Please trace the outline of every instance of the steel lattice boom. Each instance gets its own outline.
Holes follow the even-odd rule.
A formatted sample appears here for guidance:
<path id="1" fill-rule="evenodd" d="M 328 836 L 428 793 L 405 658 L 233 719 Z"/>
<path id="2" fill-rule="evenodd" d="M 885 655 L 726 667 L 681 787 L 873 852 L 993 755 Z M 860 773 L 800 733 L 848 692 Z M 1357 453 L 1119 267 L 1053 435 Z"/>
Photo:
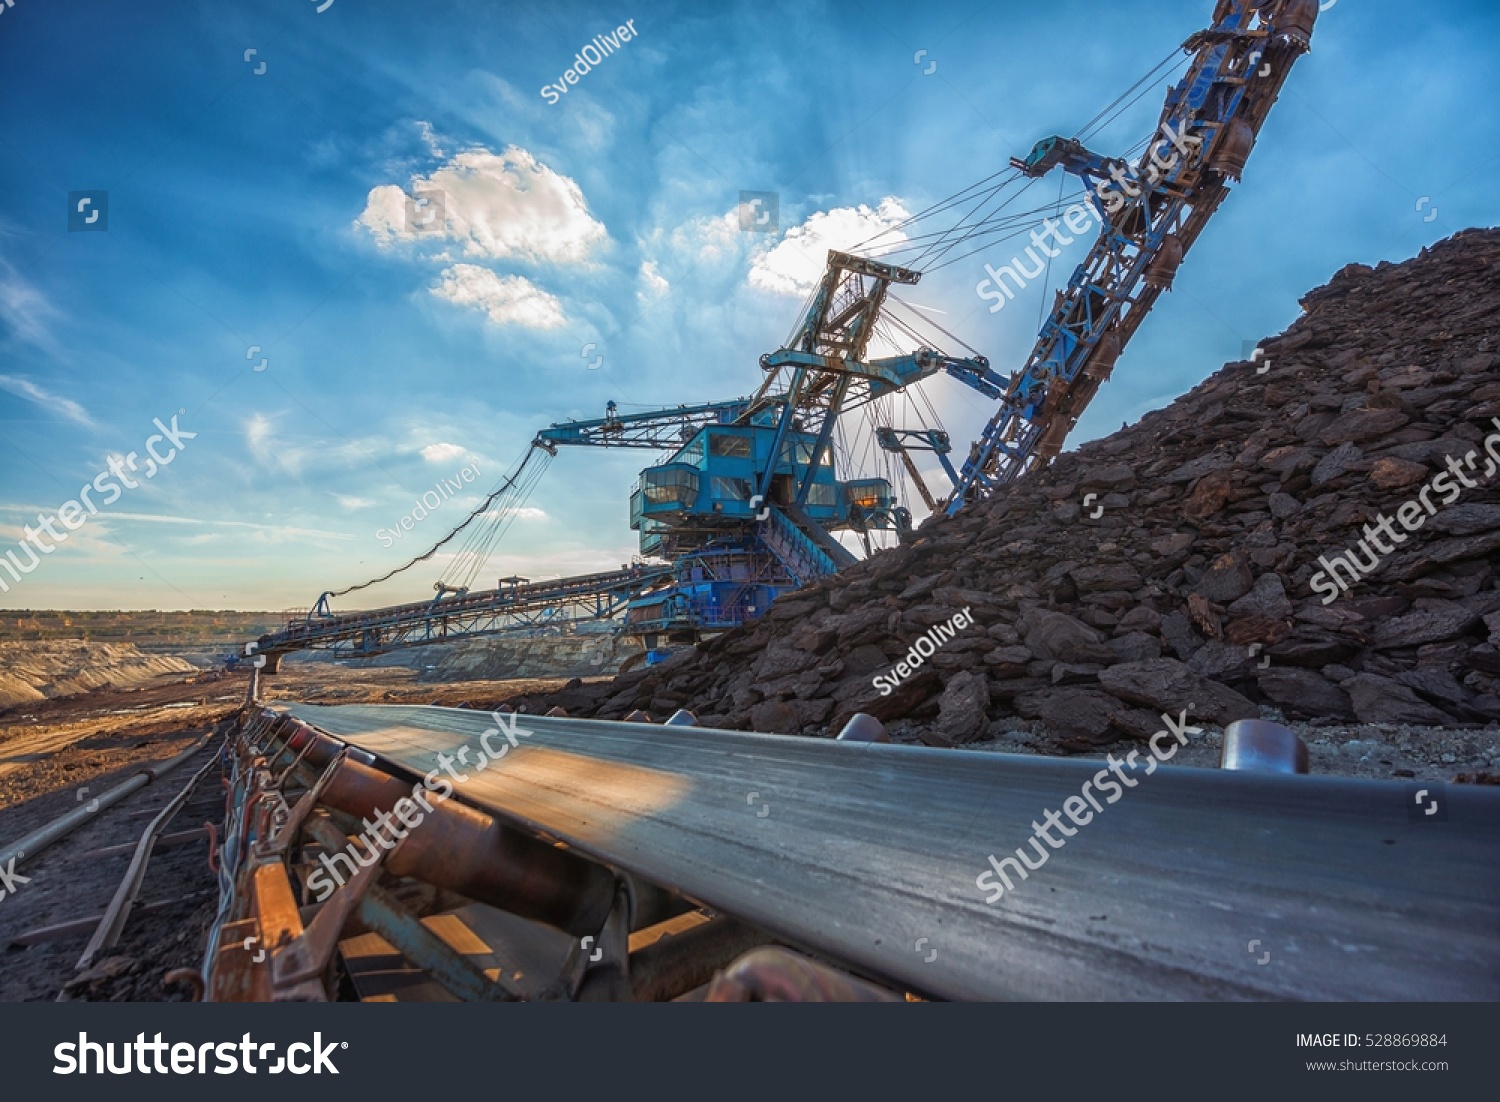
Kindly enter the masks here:
<path id="1" fill-rule="evenodd" d="M 1161 292 L 1169 288 L 1179 264 L 1229 190 L 1227 180 L 1239 178 L 1260 129 L 1295 61 L 1307 51 L 1318 10 L 1317 0 L 1279 0 L 1270 4 L 1241 0 L 1219 0 L 1212 27 L 1188 38 L 1183 48 L 1195 54 L 1184 78 L 1168 94 L 1156 133 L 1133 171 L 1121 161 L 1094 154 L 1072 139 L 1046 138 L 1017 169 L 1038 178 L 1057 166 L 1083 179 L 1104 223 L 1088 258 L 1076 269 L 1047 320 L 1025 365 L 1014 375 L 1001 405 L 973 446 L 946 509 L 951 515 L 970 501 L 1053 457 Z"/>

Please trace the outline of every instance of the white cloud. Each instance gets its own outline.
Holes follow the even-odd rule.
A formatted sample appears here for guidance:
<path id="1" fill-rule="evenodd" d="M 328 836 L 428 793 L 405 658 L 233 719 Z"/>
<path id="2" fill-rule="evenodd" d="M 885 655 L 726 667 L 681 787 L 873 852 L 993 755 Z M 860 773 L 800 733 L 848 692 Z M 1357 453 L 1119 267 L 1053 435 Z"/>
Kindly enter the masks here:
<path id="1" fill-rule="evenodd" d="M 366 208 L 354 225 L 366 227 L 380 246 L 423 239 L 458 242 L 467 256 L 559 263 L 583 263 L 592 247 L 607 236 L 604 225 L 593 218 L 580 188 L 573 179 L 552 170 L 523 148 L 511 145 L 498 155 L 479 147 L 461 152 L 429 175 L 412 177 L 405 191 L 394 185 L 380 185 L 369 191 Z M 444 224 L 425 231 L 409 230 L 406 224 L 407 194 L 435 190 L 444 194 Z"/>
<path id="2" fill-rule="evenodd" d="M 274 428 L 269 418 L 257 413 L 252 415 L 245 428 L 247 445 L 253 457 L 263 465 L 279 464 L 277 449 L 273 446 L 274 438 Z"/>
<path id="3" fill-rule="evenodd" d="M 561 327 L 566 322 L 559 300 L 521 276 L 498 276 L 491 270 L 476 265 L 460 263 L 445 269 L 438 284 L 431 289 L 431 293 L 459 305 L 483 311 L 492 323 L 502 326 L 512 324 L 538 329 L 547 329 Z"/>
<path id="4" fill-rule="evenodd" d="M 811 291 L 824 273 L 828 249 L 847 251 L 867 239 L 888 230 L 911 216 L 899 199 L 886 196 L 874 210 L 865 204 L 815 213 L 799 226 L 789 228 L 777 244 L 754 257 L 748 279 L 752 286 L 775 293 L 801 297 Z M 878 244 L 883 251 L 908 239 L 899 230 L 883 234 Z"/>
<path id="5" fill-rule="evenodd" d="M 656 298 L 670 290 L 670 282 L 660 274 L 656 260 L 648 260 L 641 263 L 639 275 L 644 286 L 640 293 L 642 298 Z"/>
<path id="6" fill-rule="evenodd" d="M 513 517 L 524 520 L 545 519 L 548 515 L 544 509 L 530 506 L 513 507 L 497 510 L 487 510 L 481 515 L 482 519 L 498 520 L 507 517 Z"/>
<path id="7" fill-rule="evenodd" d="M 0 258 L 0 319 L 21 339 L 54 354 L 58 352 L 57 342 L 52 334 L 52 324 L 62 318 L 61 312 L 39 291 L 19 274 L 9 262 Z M 0 231 L 6 228 L 6 223 L 0 223 Z"/>
<path id="8" fill-rule="evenodd" d="M 466 455 L 466 449 L 459 445 L 446 442 L 430 444 L 420 449 L 421 457 L 430 462 L 447 462 Z"/>
<path id="9" fill-rule="evenodd" d="M 0 388 L 43 407 L 52 413 L 88 427 L 95 427 L 95 421 L 80 404 L 72 400 L 52 393 L 22 378 L 8 375 L 0 375 Z"/>
<path id="10" fill-rule="evenodd" d="M 109 517 L 114 520 L 123 520 L 146 523 L 173 525 L 205 526 L 247 529 L 263 535 L 312 536 L 343 541 L 354 540 L 353 534 L 335 533 L 320 529 L 309 529 L 279 524 L 263 524 L 241 521 L 204 519 L 195 517 L 123 512 L 118 513 L 110 512 Z"/>
<path id="11" fill-rule="evenodd" d="M 740 229 L 738 211 L 732 211 L 722 216 L 696 218 L 674 229 L 668 238 L 667 245 L 675 253 L 690 257 L 701 265 L 718 265 L 727 260 L 737 260 L 751 243 L 751 238 Z"/>
<path id="12" fill-rule="evenodd" d="M 245 423 L 246 444 L 254 460 L 263 467 L 277 469 L 297 477 L 307 467 L 319 468 L 367 466 L 391 450 L 387 442 L 377 439 L 361 441 L 346 438 L 342 443 L 319 442 L 311 444 L 296 444 L 280 436 L 276 424 L 264 414 L 254 412 Z"/>
<path id="13" fill-rule="evenodd" d="M 421 139 L 427 147 L 430 154 L 435 158 L 441 158 L 446 156 L 445 152 L 439 145 L 435 131 L 429 122 L 418 120 L 418 126 Z"/>
<path id="14" fill-rule="evenodd" d="M 333 493 L 332 496 L 342 509 L 349 511 L 372 507 L 378 504 L 377 500 L 355 496 Z"/>

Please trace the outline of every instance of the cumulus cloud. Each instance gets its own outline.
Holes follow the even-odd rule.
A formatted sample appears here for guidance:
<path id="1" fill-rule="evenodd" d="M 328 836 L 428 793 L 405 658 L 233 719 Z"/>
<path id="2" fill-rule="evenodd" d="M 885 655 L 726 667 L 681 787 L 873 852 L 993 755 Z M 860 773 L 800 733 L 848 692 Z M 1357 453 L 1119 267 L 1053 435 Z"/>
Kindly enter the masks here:
<path id="1" fill-rule="evenodd" d="M 462 446 L 446 442 L 440 442 L 425 446 L 419 450 L 424 459 L 430 462 L 444 462 L 453 460 L 466 455 L 466 450 Z"/>
<path id="2" fill-rule="evenodd" d="M 379 185 L 369 192 L 365 209 L 355 223 L 369 231 L 380 246 L 423 239 L 457 243 L 466 256 L 558 263 L 583 263 L 593 247 L 607 236 L 604 225 L 592 217 L 581 189 L 574 180 L 547 167 L 522 147 L 508 146 L 500 155 L 479 147 L 461 152 L 430 174 L 413 176 L 405 190 L 395 185 Z M 407 196 L 436 190 L 443 193 L 443 224 L 426 229 L 408 228 L 406 218 Z"/>
<path id="3" fill-rule="evenodd" d="M 54 394 L 23 378 L 0 374 L 0 388 L 28 401 L 35 403 L 54 414 L 88 427 L 94 427 L 95 421 L 82 406 L 71 399 Z"/>
<path id="4" fill-rule="evenodd" d="M 513 324 L 536 329 L 558 328 L 566 322 L 559 300 L 522 276 L 499 276 L 489 269 L 472 264 L 458 263 L 444 270 L 438 284 L 431 289 L 431 293 L 450 302 L 482 311 L 493 324 L 504 326 Z"/>
<path id="5" fill-rule="evenodd" d="M 827 250 L 849 251 L 857 244 L 886 230 L 879 243 L 882 250 L 906 241 L 906 235 L 892 228 L 911 216 L 899 199 L 887 197 L 874 209 L 864 204 L 815 213 L 800 225 L 788 229 L 778 244 L 754 256 L 748 278 L 751 285 L 770 292 L 800 297 L 810 292 L 824 273 Z"/>

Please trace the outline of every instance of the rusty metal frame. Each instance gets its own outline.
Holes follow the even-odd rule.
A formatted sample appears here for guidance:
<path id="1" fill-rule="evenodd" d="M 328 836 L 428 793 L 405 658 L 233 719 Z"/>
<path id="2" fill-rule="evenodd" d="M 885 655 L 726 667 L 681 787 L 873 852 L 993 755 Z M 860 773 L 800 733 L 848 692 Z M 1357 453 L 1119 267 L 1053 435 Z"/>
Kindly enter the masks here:
<path id="1" fill-rule="evenodd" d="M 306 843 L 337 852 L 349 841 L 334 819 L 359 819 L 389 811 L 411 790 L 409 784 L 372 766 L 373 759 L 299 720 L 263 709 L 246 712 L 225 742 L 238 767 L 227 797 L 235 833 L 225 838 L 225 856 L 236 861 L 227 882 L 204 984 L 209 1001 L 323 1001 L 329 998 L 329 970 L 346 928 L 360 925 L 377 933 L 452 994 L 469 1001 L 515 1001 L 522 992 L 502 974 L 494 978 L 441 939 L 376 882 L 383 870 L 394 876 L 414 875 L 436 887 L 592 938 L 608 950 L 598 963 L 575 950 L 541 998 L 578 998 L 585 989 L 597 998 L 630 998 L 628 936 L 637 910 L 653 918 L 680 910 L 682 905 L 564 848 L 536 839 L 458 802 L 443 802 L 425 816 L 423 833 L 409 835 L 359 869 L 314 909 L 297 903 L 302 883 L 293 866 Z M 290 807 L 283 791 L 292 780 L 306 786 Z"/>

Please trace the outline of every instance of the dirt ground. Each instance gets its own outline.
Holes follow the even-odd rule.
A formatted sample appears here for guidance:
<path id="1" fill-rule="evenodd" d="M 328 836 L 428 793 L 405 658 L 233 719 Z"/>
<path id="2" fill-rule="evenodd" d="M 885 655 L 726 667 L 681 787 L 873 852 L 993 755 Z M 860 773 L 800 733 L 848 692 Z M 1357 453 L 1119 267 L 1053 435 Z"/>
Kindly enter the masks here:
<path id="1" fill-rule="evenodd" d="M 22 949 L 11 942 L 29 930 L 103 915 L 130 861 L 130 852 L 101 856 L 94 851 L 134 843 L 151 820 L 219 750 L 216 737 L 194 758 L 94 818 L 15 871 L 28 879 L 0 899 L 0 1001 L 54 1000 L 66 989 L 66 998 L 120 1001 L 180 1000 L 190 996 L 187 987 L 164 987 L 162 977 L 176 967 L 200 968 L 204 939 L 217 905 L 216 880 L 207 863 L 208 835 L 154 851 L 139 900 L 120 944 L 82 975 L 75 968 L 94 926 Z M 248 675 L 208 671 L 164 677 L 136 689 L 110 689 L 28 703 L 0 712 L 0 846 L 6 846 L 117 785 L 145 767 L 172 758 L 230 719 L 244 702 Z M 415 670 L 397 667 L 352 670 L 328 664 L 288 669 L 263 683 L 262 695 L 326 703 L 398 703 L 491 708 L 518 693 L 560 688 L 564 680 L 420 684 Z M 218 770 L 210 770 L 192 797 L 162 832 L 166 836 L 224 820 L 223 793 Z M 155 910 L 141 910 L 155 903 L 170 904 Z"/>

